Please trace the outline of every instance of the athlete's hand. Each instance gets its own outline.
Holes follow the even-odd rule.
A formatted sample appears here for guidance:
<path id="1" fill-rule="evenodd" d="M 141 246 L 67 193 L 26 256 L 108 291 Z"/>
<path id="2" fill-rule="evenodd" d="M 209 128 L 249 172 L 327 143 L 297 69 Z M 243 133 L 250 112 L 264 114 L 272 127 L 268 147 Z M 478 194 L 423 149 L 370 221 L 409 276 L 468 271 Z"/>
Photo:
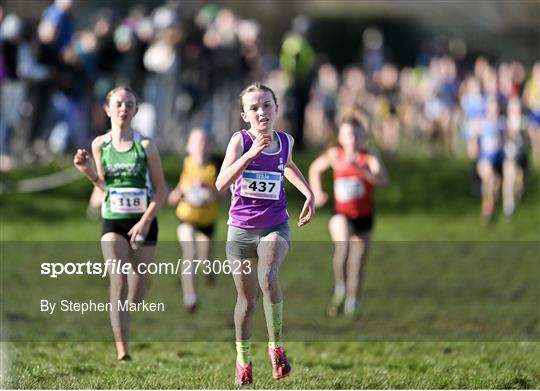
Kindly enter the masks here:
<path id="1" fill-rule="evenodd" d="M 327 193 L 323 191 L 319 191 L 321 192 L 315 192 L 314 196 L 315 198 L 315 206 L 318 208 L 322 206 L 327 202 L 328 198 L 329 198 Z"/>
<path id="2" fill-rule="evenodd" d="M 168 196 L 168 204 L 171 206 L 176 206 L 180 201 L 184 195 L 182 191 L 177 187 L 170 192 Z"/>
<path id="3" fill-rule="evenodd" d="M 315 200 L 313 196 L 307 197 L 302 209 L 302 210 L 300 214 L 298 223 L 298 227 L 302 227 L 310 222 L 315 213 Z"/>
<path id="4" fill-rule="evenodd" d="M 259 156 L 264 149 L 270 145 L 272 138 L 272 136 L 270 135 L 259 133 L 253 142 L 252 146 L 251 147 L 247 152 L 248 156 L 252 159 L 254 159 Z"/>
<path id="5" fill-rule="evenodd" d="M 78 149 L 75 155 L 74 154 L 73 162 L 75 166 L 81 173 L 86 174 L 87 174 L 88 171 L 90 167 L 90 156 L 87 150 L 85 149 Z"/>
<path id="6" fill-rule="evenodd" d="M 150 221 L 142 220 L 141 218 L 128 232 L 129 237 L 130 235 L 130 243 L 132 244 L 136 242 L 137 240 L 137 236 L 139 235 L 143 237 L 143 238 L 147 238 L 146 237 L 150 228 Z"/>

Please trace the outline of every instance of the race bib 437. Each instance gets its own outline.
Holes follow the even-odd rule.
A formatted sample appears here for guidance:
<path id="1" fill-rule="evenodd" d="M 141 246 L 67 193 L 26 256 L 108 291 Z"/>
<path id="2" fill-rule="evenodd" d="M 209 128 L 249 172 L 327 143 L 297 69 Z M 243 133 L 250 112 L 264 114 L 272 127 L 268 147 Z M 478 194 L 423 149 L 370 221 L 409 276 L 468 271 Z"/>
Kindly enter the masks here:
<path id="1" fill-rule="evenodd" d="M 244 171 L 242 175 L 241 190 L 241 196 L 253 198 L 275 200 L 279 200 L 281 186 L 282 174 L 278 172 L 252 171 Z"/>

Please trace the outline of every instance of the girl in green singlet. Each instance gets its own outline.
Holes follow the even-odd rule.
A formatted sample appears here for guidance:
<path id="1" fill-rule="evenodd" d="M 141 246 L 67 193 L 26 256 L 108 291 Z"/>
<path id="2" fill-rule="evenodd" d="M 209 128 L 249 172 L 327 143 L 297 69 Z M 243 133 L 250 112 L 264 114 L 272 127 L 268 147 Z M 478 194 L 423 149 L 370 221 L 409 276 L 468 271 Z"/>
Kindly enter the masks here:
<path id="1" fill-rule="evenodd" d="M 91 166 L 89 152 L 80 148 L 74 156 L 74 164 L 93 184 L 103 190 L 105 195 L 101 210 L 103 221 L 101 243 L 104 260 L 111 260 L 107 263 L 110 279 L 110 318 L 116 345 L 118 360 L 130 360 L 128 349 L 128 311 L 123 309 L 126 303 L 140 303 L 143 299 L 148 275 L 139 273 L 139 264 L 149 262 L 154 256 L 158 230 L 156 215 L 166 196 L 166 188 L 160 158 L 156 146 L 150 139 L 144 138 L 132 129 L 131 120 L 137 112 L 137 98 L 133 91 L 126 87 L 118 87 L 107 93 L 105 111 L 111 122 L 111 130 L 105 134 L 97 137 L 92 143 L 92 154 L 95 162 L 96 172 Z M 129 274 L 119 273 L 118 263 L 131 263 Z"/>

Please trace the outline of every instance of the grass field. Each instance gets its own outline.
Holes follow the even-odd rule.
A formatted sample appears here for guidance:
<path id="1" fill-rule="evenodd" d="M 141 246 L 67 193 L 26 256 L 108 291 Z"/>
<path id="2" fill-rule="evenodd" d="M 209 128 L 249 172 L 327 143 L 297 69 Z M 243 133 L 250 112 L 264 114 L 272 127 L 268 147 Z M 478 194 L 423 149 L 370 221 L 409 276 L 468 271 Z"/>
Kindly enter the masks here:
<path id="1" fill-rule="evenodd" d="M 408 156 L 385 158 L 393 185 L 376 193 L 377 217 L 374 250 L 367 269 L 363 316 L 359 321 L 331 320 L 323 315 L 332 290 L 329 235 L 326 229 L 331 207 L 320 209 L 314 221 L 302 230 L 293 226 L 302 202 L 291 189 L 289 194 L 293 249 L 280 274 L 285 294 L 285 338 L 294 373 L 279 383 L 271 379 L 270 364 L 265 352 L 262 308 L 258 310 L 253 350 L 255 388 L 317 389 L 362 388 L 540 388 L 540 309 L 538 246 L 540 236 L 539 175 L 529 176 L 527 192 L 513 220 L 509 224 L 499 217 L 491 227 L 482 225 L 479 215 L 479 201 L 470 195 L 470 163 L 457 159 Z M 31 304 L 42 295 L 83 295 L 106 298 L 106 279 L 63 279 L 54 287 L 27 263 L 10 262 L 10 251 L 18 247 L 31 256 L 31 241 L 51 241 L 44 248 L 74 247 L 72 242 L 85 241 L 79 248 L 85 249 L 99 239 L 99 222 L 85 218 L 86 204 L 91 188 L 84 179 L 55 190 L 32 194 L 1 194 L 2 286 L 2 388 L 233 388 L 234 356 L 232 325 L 234 290 L 230 277 L 222 276 L 211 290 L 200 284 L 201 310 L 191 318 L 181 309 L 178 282 L 174 276 L 154 278 L 147 298 L 162 298 L 173 309 L 157 320 L 143 317 L 132 322 L 134 362 L 116 363 L 107 317 L 97 316 L 84 323 L 80 319 L 43 317 Z M 161 251 L 174 249 L 176 219 L 172 208 L 167 206 L 159 214 Z M 2 181 L 13 181 L 57 170 L 58 166 L 22 169 L 2 176 Z M 170 187 L 177 179 L 179 158 L 165 157 L 164 167 Z M 225 240 L 227 201 L 224 200 L 216 239 Z M 303 172 L 314 155 L 306 153 L 296 159 Z"/>

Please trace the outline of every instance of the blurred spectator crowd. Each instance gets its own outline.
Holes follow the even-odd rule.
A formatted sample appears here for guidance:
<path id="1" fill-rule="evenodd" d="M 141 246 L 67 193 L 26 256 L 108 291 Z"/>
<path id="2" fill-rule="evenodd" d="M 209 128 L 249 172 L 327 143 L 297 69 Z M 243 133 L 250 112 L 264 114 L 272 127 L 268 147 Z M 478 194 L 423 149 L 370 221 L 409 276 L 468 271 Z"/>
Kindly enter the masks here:
<path id="1" fill-rule="evenodd" d="M 140 94 L 140 107 L 133 127 L 154 139 L 161 150 L 183 152 L 190 129 L 200 127 L 210 134 L 222 150 L 233 132 L 241 127 L 237 95 L 247 83 L 258 79 L 273 88 L 281 101 L 278 126 L 294 134 L 299 143 L 319 147 L 333 141 L 337 121 L 344 112 L 354 107 L 364 113 L 375 144 L 384 151 L 396 153 L 405 146 L 422 143 L 433 153 L 455 154 L 465 150 L 470 139 L 478 139 L 488 121 L 495 117 L 495 126 L 501 130 L 500 149 L 516 127 L 526 150 L 532 147 L 535 163 L 540 163 L 540 64 L 523 64 L 517 61 L 494 63 L 483 57 L 473 58 L 474 67 L 464 67 L 464 43 L 452 41 L 442 50 L 419 53 L 416 66 L 399 68 L 391 62 L 381 31 L 369 27 L 359 39 L 359 60 L 340 71 L 326 55 L 315 50 L 317 42 L 309 42 L 310 19 L 297 16 L 275 52 L 263 48 L 261 37 L 267 27 L 254 20 L 242 19 L 229 9 L 207 3 L 195 10 L 184 9 L 185 2 L 169 1 L 154 9 L 136 3 L 123 15 L 108 8 L 98 9 L 84 29 L 75 25 L 73 0 L 57 0 L 45 10 L 35 28 L 16 14 L 4 14 L 0 6 L 0 166 L 6 171 L 19 162 L 47 161 L 56 155 L 69 153 L 75 148 L 88 145 L 93 138 L 109 128 L 103 108 L 106 93 L 116 85 L 129 85 Z M 472 158 L 475 148 L 468 148 Z"/>

